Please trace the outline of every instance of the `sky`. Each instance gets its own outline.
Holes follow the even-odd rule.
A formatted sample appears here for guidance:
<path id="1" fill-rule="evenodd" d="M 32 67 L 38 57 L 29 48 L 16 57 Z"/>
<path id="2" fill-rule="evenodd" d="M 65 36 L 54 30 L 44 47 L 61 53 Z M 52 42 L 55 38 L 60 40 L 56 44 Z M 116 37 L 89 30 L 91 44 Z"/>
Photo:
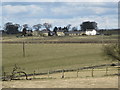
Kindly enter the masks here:
<path id="1" fill-rule="evenodd" d="M 59 26 L 63 27 L 67 25 L 67 24 L 71 24 L 73 28 L 74 26 L 78 26 L 76 27 L 80 28 L 80 24 L 85 21 L 93 21 L 97 22 L 99 30 L 100 29 L 110 28 L 108 29 L 118 28 L 118 2 L 114 1 L 116 2 L 75 2 L 75 0 L 71 2 L 63 2 L 65 1 L 59 2 L 51 2 L 33 2 L 31 1 L 30 3 L 30 0 L 25 2 L 21 1 L 22 2 L 16 2 L 15 0 L 11 0 L 11 2 L 8 2 L 8 0 L 5 0 L 0 6 L 3 9 L 1 10 L 0 8 L 0 12 L 2 12 L 2 14 L 0 14 L 0 20 L 2 20 L 2 26 L 7 22 L 11 22 L 16 23 L 21 25 L 25 24 L 29 24 L 29 26 L 32 26 L 38 24 L 48 23 L 52 24 L 53 28 L 55 26 Z M 96 0 L 98 1 L 100 0 Z"/>

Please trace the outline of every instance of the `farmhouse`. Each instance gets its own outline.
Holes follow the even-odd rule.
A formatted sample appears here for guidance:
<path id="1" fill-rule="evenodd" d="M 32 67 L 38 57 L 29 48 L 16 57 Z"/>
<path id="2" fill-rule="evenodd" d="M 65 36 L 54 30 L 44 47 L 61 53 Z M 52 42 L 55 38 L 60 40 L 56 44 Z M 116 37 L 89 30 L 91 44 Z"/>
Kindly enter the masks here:
<path id="1" fill-rule="evenodd" d="M 65 36 L 64 30 L 57 30 L 56 34 L 57 32 L 57 36 Z"/>
<path id="2" fill-rule="evenodd" d="M 72 36 L 78 36 L 82 35 L 82 32 L 80 31 L 68 31 L 70 32 L 65 32 L 65 35 Z"/>
<path id="3" fill-rule="evenodd" d="M 32 36 L 32 30 L 26 30 L 26 36 Z"/>
<path id="4" fill-rule="evenodd" d="M 94 29 L 86 29 L 85 34 L 88 35 L 96 35 L 97 33 L 98 32 Z"/>
<path id="5" fill-rule="evenodd" d="M 43 29 L 41 32 L 41 35 L 44 36 L 49 36 L 49 31 L 47 29 Z"/>
<path id="6" fill-rule="evenodd" d="M 33 31 L 32 35 L 35 36 L 40 36 L 40 31 L 36 30 L 34 31 Z"/>

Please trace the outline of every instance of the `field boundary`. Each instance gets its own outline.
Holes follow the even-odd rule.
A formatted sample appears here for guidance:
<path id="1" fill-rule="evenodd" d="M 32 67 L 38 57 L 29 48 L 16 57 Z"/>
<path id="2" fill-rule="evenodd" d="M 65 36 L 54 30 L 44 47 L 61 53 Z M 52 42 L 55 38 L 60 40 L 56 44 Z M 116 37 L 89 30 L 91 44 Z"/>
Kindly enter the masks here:
<path id="1" fill-rule="evenodd" d="M 37 44 L 41 43 L 46 44 L 58 44 L 56 43 L 61 44 L 64 43 L 62 44 L 67 43 L 95 43 L 102 44 L 102 41 L 43 41 L 35 42 L 31 41 L 33 42 L 24 41 L 24 43 L 29 44 L 27 43 L 33 44 Z M 21 42 L 19 41 L 20 42 L 14 41 L 2 41 L 4 42 L 0 42 L 1 43 L 15 44 L 22 44 L 23 42 L 22 40 Z M 116 41 L 104 41 L 104 43 L 116 43 Z"/>
<path id="2" fill-rule="evenodd" d="M 91 77 L 92 77 L 96 76 L 94 74 L 94 70 L 98 68 L 102 68 L 100 67 L 105 68 L 107 68 L 105 70 L 106 74 L 104 75 L 108 76 L 108 72 L 107 74 L 108 70 L 108 66 L 114 67 L 112 66 L 118 66 L 118 70 L 120 65 L 120 64 L 116 63 L 112 63 L 114 64 L 106 64 L 91 66 L 85 67 L 74 69 L 63 69 L 51 71 L 38 73 L 36 72 L 35 71 L 37 70 L 34 70 L 34 73 L 27 74 L 24 72 L 26 74 L 17 76 L 13 77 L 15 78 L 26 77 L 26 80 L 29 80 L 28 77 L 32 77 L 30 76 L 34 77 L 29 79 L 32 80 L 30 79 L 35 79 L 35 76 L 44 75 L 48 75 L 48 78 L 50 74 L 53 74 L 62 73 L 61 76 L 61 78 L 64 78 L 65 76 L 65 74 L 63 73 L 68 72 L 76 72 L 77 70 L 77 75 L 76 75 L 78 78 L 78 72 L 81 70 L 86 70 L 87 69 L 88 70 L 89 69 L 91 73 Z M 4 81 L 8 81 L 8 77 L 5 73 L 5 70 L 4 73 L 5 75 L 2 75 L 2 80 Z M 114 75 L 120 75 L 119 71 L 118 73 L 111 74 Z M 12 79 L 15 80 L 21 80 L 19 79 Z M 18 73 L 23 72 L 21 71 L 19 72 L 15 72 Z"/>

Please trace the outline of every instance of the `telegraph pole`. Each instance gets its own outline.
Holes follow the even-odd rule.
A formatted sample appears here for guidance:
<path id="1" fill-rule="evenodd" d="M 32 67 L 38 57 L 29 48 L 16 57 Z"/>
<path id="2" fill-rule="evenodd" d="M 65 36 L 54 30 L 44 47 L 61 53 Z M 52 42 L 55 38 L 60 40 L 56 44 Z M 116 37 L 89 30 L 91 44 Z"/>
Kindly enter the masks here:
<path id="1" fill-rule="evenodd" d="M 25 42 L 23 42 L 23 57 L 25 57 Z"/>

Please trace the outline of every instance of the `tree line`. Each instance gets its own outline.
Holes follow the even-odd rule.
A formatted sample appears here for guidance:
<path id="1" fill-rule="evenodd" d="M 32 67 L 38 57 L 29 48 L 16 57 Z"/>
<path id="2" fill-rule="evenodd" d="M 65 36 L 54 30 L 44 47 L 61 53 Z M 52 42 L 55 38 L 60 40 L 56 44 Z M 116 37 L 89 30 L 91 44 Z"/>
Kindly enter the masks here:
<path id="1" fill-rule="evenodd" d="M 9 34 L 15 34 L 21 31 L 22 31 L 24 34 L 26 30 L 34 30 L 32 29 L 39 31 L 43 29 L 43 28 L 47 30 L 47 31 L 51 31 L 50 29 L 52 28 L 52 24 L 48 23 L 38 24 L 34 25 L 31 27 L 27 24 L 22 25 L 18 24 L 13 24 L 12 22 L 9 22 L 5 23 L 3 28 L 6 33 Z M 87 29 L 97 29 L 97 24 L 98 23 L 94 22 L 86 21 L 88 22 L 83 22 L 80 26 L 81 30 L 84 31 Z M 70 27 L 73 25 L 69 24 L 65 26 L 63 27 L 65 28 L 59 27 L 57 27 L 55 26 L 52 31 L 54 32 L 56 32 L 56 30 L 64 30 L 64 32 L 68 32 L 71 28 L 72 31 L 78 31 L 78 27 L 76 26 Z"/>

